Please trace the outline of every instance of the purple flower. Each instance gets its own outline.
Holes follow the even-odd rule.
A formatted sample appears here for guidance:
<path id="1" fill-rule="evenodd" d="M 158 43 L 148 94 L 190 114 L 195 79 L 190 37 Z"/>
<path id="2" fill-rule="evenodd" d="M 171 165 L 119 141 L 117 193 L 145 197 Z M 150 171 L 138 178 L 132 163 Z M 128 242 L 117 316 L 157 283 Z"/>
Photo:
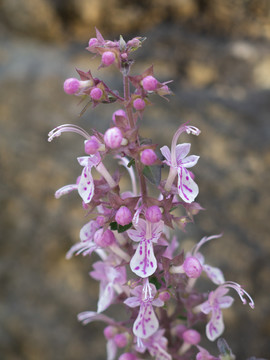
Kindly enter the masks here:
<path id="1" fill-rule="evenodd" d="M 156 289 L 154 285 L 149 283 L 148 279 L 146 279 L 143 286 L 140 285 L 130 291 L 134 296 L 127 298 L 124 302 L 126 305 L 133 308 L 134 307 L 140 306 L 139 314 L 133 325 L 133 331 L 134 335 L 141 339 L 145 339 L 150 337 L 152 335 L 158 330 L 159 324 L 158 320 L 153 309 L 153 305 L 159 307 L 164 305 L 164 302 L 158 298 L 155 298 L 156 293 Z"/>
<path id="2" fill-rule="evenodd" d="M 244 305 L 248 301 L 244 298 L 244 294 L 249 300 L 249 304 L 251 308 L 254 308 L 254 303 L 252 299 L 248 293 L 237 283 L 228 281 L 219 286 L 216 290 L 210 292 L 209 296 L 207 301 L 197 307 L 204 313 L 207 314 L 211 313 L 211 318 L 206 327 L 206 334 L 209 340 L 213 341 L 221 335 L 224 330 L 224 326 L 222 313 L 221 309 L 225 308 L 229 308 L 232 304 L 234 300 L 231 296 L 225 295 L 229 292 L 230 288 L 234 289 L 238 293 Z"/>
<path id="3" fill-rule="evenodd" d="M 172 359 L 171 355 L 167 352 L 167 342 L 168 344 L 167 338 L 163 336 L 165 331 L 164 329 L 159 329 L 161 330 L 156 331 L 152 336 L 146 339 L 140 340 L 136 349 L 138 352 L 143 353 L 147 350 L 148 350 L 151 356 L 155 357 L 156 360 L 170 360 Z"/>
<path id="4" fill-rule="evenodd" d="M 225 281 L 224 276 L 222 272 L 219 268 L 213 267 L 209 265 L 204 263 L 204 257 L 199 251 L 200 247 L 205 243 L 213 239 L 219 238 L 223 235 L 221 234 L 219 235 L 215 235 L 208 237 L 203 237 L 195 247 L 191 250 L 190 255 L 188 252 L 187 256 L 195 256 L 200 262 L 202 266 L 203 270 L 212 281 L 214 283 L 218 285 L 223 284 Z"/>
<path id="5" fill-rule="evenodd" d="M 125 267 L 123 266 L 116 267 L 111 264 L 107 261 L 99 261 L 93 264 L 94 270 L 90 272 L 91 277 L 95 279 L 100 281 L 100 288 L 98 306 L 98 313 L 102 312 L 110 306 L 114 300 L 117 294 L 120 294 L 124 291 L 122 286 L 126 281 L 126 274 Z"/>
<path id="6" fill-rule="evenodd" d="M 135 229 L 128 230 L 127 232 L 129 237 L 134 241 L 139 243 L 135 253 L 131 260 L 130 265 L 132 271 L 137 275 L 143 278 L 145 278 L 153 274 L 157 267 L 157 262 L 154 254 L 152 242 L 156 243 L 161 235 L 163 231 L 164 224 L 162 220 L 157 223 L 152 223 L 143 219 L 139 219 L 137 224 L 134 224 Z"/>

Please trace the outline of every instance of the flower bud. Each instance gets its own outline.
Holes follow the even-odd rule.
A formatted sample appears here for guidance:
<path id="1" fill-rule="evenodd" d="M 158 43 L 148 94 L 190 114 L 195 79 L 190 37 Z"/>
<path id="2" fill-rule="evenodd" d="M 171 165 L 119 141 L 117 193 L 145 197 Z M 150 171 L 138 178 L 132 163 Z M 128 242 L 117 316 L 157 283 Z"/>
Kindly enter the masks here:
<path id="1" fill-rule="evenodd" d="M 88 46 L 91 47 L 92 47 L 98 44 L 98 42 L 97 38 L 90 38 L 89 43 L 88 41 Z"/>
<path id="2" fill-rule="evenodd" d="M 113 62 L 114 64 L 115 58 L 116 58 L 114 53 L 110 51 L 107 51 L 102 54 L 102 61 L 103 65 L 108 66 L 112 64 Z"/>
<path id="3" fill-rule="evenodd" d="M 113 326 L 109 325 L 110 326 L 105 327 L 104 332 L 103 330 L 104 335 L 107 340 L 112 339 L 117 333 L 117 328 Z"/>
<path id="4" fill-rule="evenodd" d="M 189 344 L 193 345 L 197 345 L 200 341 L 201 340 L 201 336 L 200 336 L 199 332 L 193 329 L 189 329 L 185 331 L 184 331 L 182 335 L 184 341 Z"/>
<path id="5" fill-rule="evenodd" d="M 122 116 L 126 118 L 127 117 L 126 113 L 123 109 L 119 109 L 117 110 L 113 113 L 112 118 L 112 119 L 115 124 L 116 118 L 116 116 Z"/>
<path id="6" fill-rule="evenodd" d="M 143 110 L 145 108 L 145 104 L 144 100 L 140 98 L 136 98 L 133 102 L 133 107 L 137 110 Z"/>
<path id="7" fill-rule="evenodd" d="M 148 208 L 147 209 L 145 213 L 145 218 L 152 223 L 156 223 L 160 221 L 162 217 L 162 214 L 159 207 L 155 205 L 152 206 Z"/>
<path id="8" fill-rule="evenodd" d="M 115 218 L 116 222 L 121 225 L 124 226 L 130 223 L 131 223 L 132 219 L 132 214 L 130 210 L 125 206 L 121 206 L 116 213 Z"/>
<path id="9" fill-rule="evenodd" d="M 151 149 L 146 149 L 141 152 L 141 162 L 146 165 L 151 165 L 157 160 L 157 156 L 155 152 Z"/>
<path id="10" fill-rule="evenodd" d="M 159 299 L 163 301 L 164 302 L 168 301 L 170 298 L 171 297 L 168 291 L 164 291 L 159 294 Z"/>
<path id="11" fill-rule="evenodd" d="M 183 264 L 183 267 L 184 271 L 189 278 L 198 278 L 201 274 L 202 270 L 202 266 L 200 262 L 196 257 L 191 256 L 186 258 Z"/>
<path id="12" fill-rule="evenodd" d="M 74 78 L 70 78 L 66 79 L 63 85 L 64 91 L 68 94 L 72 94 L 76 93 L 79 89 L 80 85 L 80 81 L 78 79 Z"/>
<path id="13" fill-rule="evenodd" d="M 175 327 L 176 335 L 180 338 L 182 338 L 183 333 L 186 331 L 186 326 L 184 324 L 180 324 Z"/>
<path id="14" fill-rule="evenodd" d="M 104 140 L 107 147 L 114 149 L 120 147 L 123 139 L 123 137 L 122 133 L 120 129 L 116 127 L 114 127 L 107 130 L 104 135 Z"/>
<path id="15" fill-rule="evenodd" d="M 124 348 L 127 344 L 128 341 L 127 334 L 123 334 L 124 333 L 120 334 L 116 334 L 114 337 L 114 341 L 117 346 L 117 347 L 122 348 Z"/>
<path id="16" fill-rule="evenodd" d="M 103 229 L 100 229 L 96 231 L 94 235 L 94 241 L 98 246 L 103 247 L 107 247 L 112 245 L 115 241 L 115 237 L 112 231 L 110 230 L 109 229 L 103 232 Z"/>
<path id="17" fill-rule="evenodd" d="M 101 89 L 97 87 L 94 87 L 90 92 L 90 96 L 92 99 L 97 101 L 102 97 L 103 93 Z"/>
<path id="18" fill-rule="evenodd" d="M 144 90 L 148 91 L 152 91 L 156 90 L 158 83 L 158 81 L 152 76 L 146 76 L 142 81 L 142 85 L 144 89 Z"/>
<path id="19" fill-rule="evenodd" d="M 137 358 L 135 354 L 129 353 L 123 353 L 119 358 L 119 360 L 137 360 Z"/>
<path id="20" fill-rule="evenodd" d="M 100 142 L 98 140 L 95 136 L 91 136 L 91 138 L 90 139 L 85 141 L 84 146 L 85 144 L 85 153 L 91 155 L 95 154 L 98 150 L 100 146 Z"/>
<path id="21" fill-rule="evenodd" d="M 97 216 L 96 221 L 99 226 L 103 226 L 105 222 L 105 220 L 103 216 Z"/>
<path id="22" fill-rule="evenodd" d="M 127 42 L 127 44 L 129 47 L 138 48 L 140 46 L 141 42 L 138 38 L 134 38 L 130 40 Z"/>

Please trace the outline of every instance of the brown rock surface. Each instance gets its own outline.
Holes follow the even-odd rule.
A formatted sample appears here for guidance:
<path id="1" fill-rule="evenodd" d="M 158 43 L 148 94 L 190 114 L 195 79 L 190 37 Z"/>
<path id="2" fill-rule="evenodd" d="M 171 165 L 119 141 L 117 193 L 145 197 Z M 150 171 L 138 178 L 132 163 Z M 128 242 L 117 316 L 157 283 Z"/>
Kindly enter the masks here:
<path id="1" fill-rule="evenodd" d="M 91 269 L 92 260 L 77 257 L 69 261 L 65 260 L 65 253 L 78 238 L 78 231 L 86 221 L 76 193 L 59 200 L 53 199 L 54 190 L 73 181 L 81 170 L 75 158 L 83 154 L 82 140 L 74 135 L 65 134 L 49 145 L 46 139 L 48 131 L 61 123 L 76 123 L 87 129 L 94 127 L 101 131 L 105 130 L 114 109 L 105 106 L 90 110 L 80 119 L 76 118 L 80 108 L 76 106 L 78 100 L 63 94 L 62 83 L 66 77 L 75 76 L 74 67 L 96 70 L 99 64 L 83 51 L 84 44 L 50 44 L 27 38 L 15 37 L 5 30 L 5 38 L 1 38 L 0 55 L 0 113 L 1 234 L 0 273 L 1 288 L 0 315 L 0 353 L 3 360 L 32 359 L 46 360 L 105 359 L 105 348 L 102 333 L 103 325 L 96 323 L 84 328 L 76 322 L 76 314 L 81 311 L 95 309 L 98 292 L 97 284 L 86 275 Z M 156 76 L 162 81 L 174 78 L 173 89 L 175 95 L 169 103 L 152 99 L 157 104 L 146 111 L 142 133 L 156 142 L 169 145 L 173 132 L 180 123 L 189 119 L 203 131 L 199 138 L 192 139 L 193 153 L 202 156 L 195 172 L 200 189 L 199 201 L 207 210 L 197 216 L 195 225 L 189 226 L 187 234 L 179 234 L 183 245 L 187 248 L 202 236 L 224 231 L 223 238 L 207 245 L 204 250 L 208 263 L 223 268 L 226 278 L 241 283 L 254 297 L 257 306 L 253 311 L 244 306 L 236 299 L 234 307 L 225 314 L 227 329 L 224 335 L 240 360 L 252 355 L 269 358 L 270 318 L 269 295 L 269 192 L 270 136 L 269 115 L 270 111 L 268 69 L 270 50 L 268 40 L 257 41 L 241 37 L 217 36 L 174 25 L 166 24 L 138 34 L 147 36 L 148 40 L 136 56 L 137 60 L 135 71 L 141 71 L 154 62 Z M 54 4 L 58 10 L 50 13 L 60 19 L 56 29 L 63 29 L 62 2 L 46 2 L 47 6 Z M 121 82 L 105 68 L 100 75 L 117 87 Z M 63 30 L 54 30 L 55 38 L 61 39 Z M 78 33 L 86 34 L 86 24 L 84 30 L 77 28 Z M 85 38 L 94 35 L 89 24 L 90 33 Z M 76 6 L 70 1 L 66 2 L 71 7 Z M 68 30 L 71 23 L 67 15 Z M 30 31 L 39 37 L 37 30 Z M 86 10 L 84 24 L 88 21 Z M 163 4 L 156 11 L 161 12 Z"/>

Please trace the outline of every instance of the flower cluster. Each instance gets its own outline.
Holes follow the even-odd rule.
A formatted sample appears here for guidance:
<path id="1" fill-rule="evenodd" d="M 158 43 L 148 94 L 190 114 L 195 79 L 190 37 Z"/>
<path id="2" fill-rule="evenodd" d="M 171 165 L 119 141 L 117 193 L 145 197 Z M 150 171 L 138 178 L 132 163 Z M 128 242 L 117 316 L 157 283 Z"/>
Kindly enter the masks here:
<path id="1" fill-rule="evenodd" d="M 186 122 L 178 127 L 172 139 L 171 147 L 166 146 L 160 147 L 161 157 L 156 145 L 142 140 L 139 128 L 145 108 L 151 103 L 150 98 L 154 95 L 165 97 L 171 94 L 168 83 L 159 81 L 154 75 L 153 65 L 140 75 L 130 76 L 130 70 L 133 63 L 132 54 L 142 45 L 144 38 L 136 37 L 127 42 L 121 37 L 116 41 L 105 40 L 97 29 L 95 37 L 90 39 L 87 50 L 100 58 L 100 68 L 114 66 L 120 71 L 124 84 L 122 93 L 111 88 L 102 80 L 93 77 L 90 71 L 77 70 L 80 78 L 69 78 L 64 83 L 64 91 L 85 99 L 95 107 L 103 103 L 119 103 L 119 109 L 113 112 L 111 123 L 104 134 L 93 128 L 90 133 L 76 125 L 60 125 L 49 133 L 49 142 L 64 132 L 73 132 L 82 136 L 85 155 L 76 158 L 83 169 L 74 184 L 66 185 L 55 192 L 57 198 L 76 190 L 82 201 L 82 206 L 88 217 L 88 221 L 80 230 L 80 241 L 72 246 L 67 255 L 67 259 L 80 254 L 89 257 L 94 251 L 100 258 L 93 266 L 90 276 L 101 283 L 96 311 L 86 311 L 77 316 L 84 325 L 97 319 L 105 323 L 104 335 L 107 342 L 108 360 L 126 360 L 149 359 L 149 354 L 156 360 L 188 359 L 207 360 L 223 359 L 221 354 L 216 358 L 201 346 L 201 335 L 197 330 L 197 323 L 206 322 L 206 336 L 211 342 L 220 337 L 224 330 L 222 309 L 232 306 L 233 298 L 227 294 L 231 289 L 236 291 L 244 304 L 248 301 L 250 306 L 255 307 L 252 298 L 239 284 L 225 279 L 221 270 L 205 263 L 204 258 L 200 251 L 204 243 L 222 236 L 218 235 L 203 238 L 186 254 L 179 249 L 177 238 L 171 234 L 174 228 L 185 230 L 186 223 L 193 222 L 193 216 L 203 209 L 195 200 L 200 190 L 190 169 L 196 166 L 200 156 L 190 155 L 191 143 L 178 143 L 180 135 L 184 133 L 199 136 L 200 130 Z M 130 176 L 131 191 L 121 191 L 121 172 L 110 173 L 106 167 L 106 158 L 124 167 Z M 113 304 L 122 304 L 130 315 L 128 320 L 119 322 L 103 313 Z M 196 282 L 204 273 L 209 279 L 213 290 L 208 293 L 202 293 L 196 290 Z M 155 187 L 159 194 L 156 198 L 149 194 L 149 186 Z"/>

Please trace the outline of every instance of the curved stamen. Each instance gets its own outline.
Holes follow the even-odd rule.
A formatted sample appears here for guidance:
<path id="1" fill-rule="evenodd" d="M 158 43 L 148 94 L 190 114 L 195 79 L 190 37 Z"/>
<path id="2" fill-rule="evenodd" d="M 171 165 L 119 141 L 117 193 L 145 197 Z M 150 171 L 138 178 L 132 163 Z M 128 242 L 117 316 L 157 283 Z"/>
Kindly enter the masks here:
<path id="1" fill-rule="evenodd" d="M 255 306 L 255 305 L 253 300 L 249 294 L 237 283 L 232 281 L 227 281 L 221 286 L 225 287 L 229 287 L 234 289 L 238 294 L 240 298 L 244 305 L 245 303 L 246 305 L 247 301 L 244 297 L 244 294 L 249 300 L 249 305 L 253 310 Z"/>
<path id="2" fill-rule="evenodd" d="M 51 142 L 54 138 L 58 137 L 64 132 L 73 132 L 78 134 L 89 140 L 91 136 L 83 129 L 80 127 L 76 125 L 70 124 L 64 124 L 55 128 L 49 132 L 48 137 L 48 141 Z"/>
<path id="3" fill-rule="evenodd" d="M 135 174 L 132 166 L 128 167 L 129 161 L 126 157 L 122 157 L 118 155 L 117 155 L 114 157 L 120 161 L 118 163 L 126 168 L 129 173 L 131 179 L 132 187 L 132 191 L 135 197 L 137 194 L 137 190 Z"/>

